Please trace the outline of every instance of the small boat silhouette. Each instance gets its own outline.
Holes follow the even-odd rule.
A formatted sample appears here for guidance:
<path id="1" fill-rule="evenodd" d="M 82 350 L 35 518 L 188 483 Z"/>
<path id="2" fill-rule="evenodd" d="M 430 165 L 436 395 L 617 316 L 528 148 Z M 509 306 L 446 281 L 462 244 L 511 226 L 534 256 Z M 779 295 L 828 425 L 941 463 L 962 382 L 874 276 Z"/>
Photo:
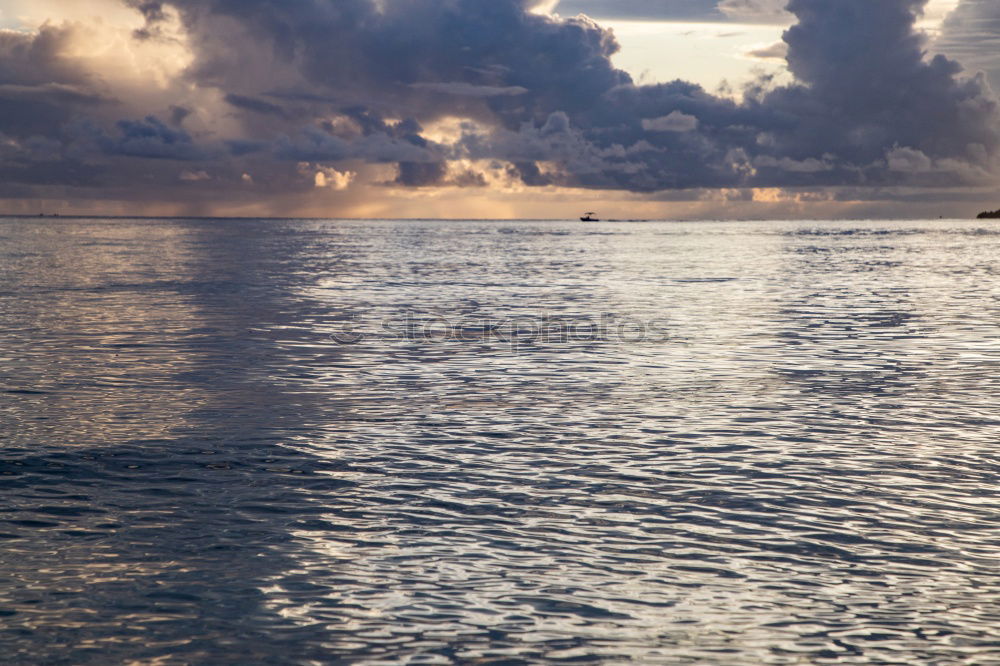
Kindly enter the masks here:
<path id="1" fill-rule="evenodd" d="M 595 213 L 593 212 L 589 212 L 580 218 L 581 221 L 588 222 L 599 222 L 601 219 L 594 217 Z"/>

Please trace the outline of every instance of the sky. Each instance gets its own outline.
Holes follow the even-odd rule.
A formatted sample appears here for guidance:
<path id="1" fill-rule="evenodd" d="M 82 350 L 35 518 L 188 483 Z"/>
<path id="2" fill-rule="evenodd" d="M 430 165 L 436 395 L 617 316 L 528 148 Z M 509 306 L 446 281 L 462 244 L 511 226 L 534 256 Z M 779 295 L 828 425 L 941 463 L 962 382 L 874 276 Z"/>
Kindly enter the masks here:
<path id="1" fill-rule="evenodd" d="M 1000 64 L 1000 3 L 991 0 L 248 0 L 0 0 L 0 213 L 350 217 L 569 218 L 591 210 L 605 217 L 666 219 L 966 217 L 1000 205 Z"/>

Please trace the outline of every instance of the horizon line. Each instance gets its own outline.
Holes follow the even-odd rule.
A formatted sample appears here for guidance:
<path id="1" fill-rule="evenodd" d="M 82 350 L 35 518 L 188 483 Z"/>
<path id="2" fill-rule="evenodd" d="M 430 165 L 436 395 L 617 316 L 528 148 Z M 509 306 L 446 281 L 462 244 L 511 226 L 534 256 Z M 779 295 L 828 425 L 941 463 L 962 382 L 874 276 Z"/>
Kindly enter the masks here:
<path id="1" fill-rule="evenodd" d="M 273 221 L 334 221 L 463 222 L 572 222 L 582 224 L 667 222 L 784 222 L 793 221 L 816 222 L 879 221 L 966 221 L 979 219 L 975 217 L 942 216 L 925 218 L 904 216 L 896 217 L 811 217 L 789 218 L 763 217 L 733 218 L 611 218 L 585 222 L 575 217 L 561 218 L 522 217 L 518 218 L 428 217 L 370 217 L 275 216 L 221 215 L 120 215 L 98 214 L 54 214 L 0 213 L 0 219 L 20 219 L 43 220 L 66 219 L 70 220 L 91 219 L 124 220 L 208 220 L 233 221 L 250 220 Z"/>

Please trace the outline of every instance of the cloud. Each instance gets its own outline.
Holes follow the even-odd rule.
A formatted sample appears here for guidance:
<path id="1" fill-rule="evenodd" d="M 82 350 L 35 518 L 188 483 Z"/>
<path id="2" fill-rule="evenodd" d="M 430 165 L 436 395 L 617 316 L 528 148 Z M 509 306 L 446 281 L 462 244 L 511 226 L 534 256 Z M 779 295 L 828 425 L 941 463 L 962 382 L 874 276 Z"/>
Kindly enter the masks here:
<path id="1" fill-rule="evenodd" d="M 257 98 L 231 93 L 225 94 L 225 101 L 229 104 L 237 108 L 249 111 L 254 113 L 266 115 L 285 116 L 286 114 L 283 108 L 275 104 Z"/>
<path id="2" fill-rule="evenodd" d="M 447 165 L 443 162 L 400 162 L 398 166 L 398 175 L 394 182 L 399 185 L 410 187 L 427 187 L 442 184 L 447 173 Z"/>
<path id="3" fill-rule="evenodd" d="M 649 132 L 687 132 L 697 130 L 700 121 L 694 116 L 685 114 L 675 110 L 668 115 L 652 119 L 643 119 L 641 124 L 643 129 Z"/>
<path id="4" fill-rule="evenodd" d="M 926 38 L 914 29 L 915 19 L 925 3 L 921 0 L 886 0 L 876 3 L 847 0 L 831 3 L 818 0 L 790 0 L 789 8 L 799 20 L 783 37 L 789 48 L 787 65 L 800 83 L 768 93 L 760 102 L 771 110 L 793 119 L 793 123 L 768 135 L 774 138 L 772 150 L 799 160 L 831 152 L 841 161 L 863 169 L 866 176 L 884 180 L 890 175 L 879 171 L 876 163 L 893 146 L 908 146 L 936 159 L 951 158 L 962 161 L 983 163 L 995 159 L 1000 142 L 996 99 L 981 80 L 960 78 L 961 66 L 941 55 L 925 61 Z"/>
<path id="5" fill-rule="evenodd" d="M 207 159 L 209 154 L 206 149 L 195 144 L 191 136 L 182 130 L 171 128 L 154 116 L 148 116 L 141 120 L 121 120 L 117 122 L 118 136 L 109 136 L 102 133 L 97 133 L 96 139 L 107 154 L 154 159 L 166 159 L 188 161 L 197 161 Z"/>
<path id="6" fill-rule="evenodd" d="M 273 146 L 274 154 L 281 159 L 297 162 L 334 162 L 359 159 L 369 162 L 380 163 L 403 162 L 426 163 L 442 161 L 444 150 L 415 133 L 407 133 L 397 125 L 370 131 L 359 137 L 347 138 L 333 135 L 318 127 L 307 127 L 293 135 L 278 137 Z"/>
<path id="7" fill-rule="evenodd" d="M 9 134 L 36 133 L 51 133 L 79 113 L 84 113 L 87 107 L 113 101 L 100 86 L 100 82 L 67 54 L 74 38 L 74 28 L 46 25 L 34 33 L 6 30 L 0 30 L 0 131 Z"/>
<path id="8" fill-rule="evenodd" d="M 357 176 L 356 172 L 346 171 L 341 172 L 333 168 L 303 162 L 298 164 L 298 172 L 311 178 L 316 189 L 328 189 L 336 191 L 342 191 L 348 189 Z"/>
<path id="9" fill-rule="evenodd" d="M 477 97 L 490 97 L 520 95 L 530 92 L 527 88 L 519 86 L 498 86 L 478 85 L 462 82 L 442 82 L 438 83 L 412 83 L 409 87 L 458 96 Z"/>
<path id="10" fill-rule="evenodd" d="M 96 104 L 111 101 L 83 86 L 53 82 L 49 82 L 32 85 L 14 84 L 0 84 L 0 98 L 21 103 L 39 102 L 63 106 L 77 104 Z"/>
<path id="11" fill-rule="evenodd" d="M 151 30 L 149 26 L 156 26 L 163 23 L 168 19 L 162 3 L 155 0 L 126 0 L 126 4 L 135 9 L 142 14 L 146 21 L 146 27 L 138 29 L 134 33 L 137 39 L 143 40 L 161 36 L 160 30 Z"/>
<path id="12" fill-rule="evenodd" d="M 276 57 L 310 84 L 318 106 L 366 109 L 353 115 L 362 136 L 349 138 L 317 127 L 290 127 L 273 152 L 284 159 L 334 162 L 352 159 L 398 163 L 400 185 L 425 186 L 441 182 L 446 160 L 469 154 L 479 159 L 506 159 L 533 180 L 528 162 L 551 162 L 562 185 L 647 191 L 694 185 L 772 185 L 884 183 L 903 176 L 884 162 L 888 150 L 905 145 L 938 161 L 979 162 L 994 160 L 998 146 L 996 104 L 988 90 L 975 80 L 961 80 L 957 64 L 942 57 L 924 61 L 925 41 L 914 26 L 923 0 L 838 0 L 790 0 L 787 10 L 798 20 L 784 35 L 787 63 L 797 82 L 785 87 L 752 89 L 741 106 L 682 82 L 639 87 L 610 63 L 617 46 L 611 34 L 584 18 L 561 20 L 531 14 L 527 2 L 499 0 L 488 5 L 472 0 L 443 3 L 422 0 L 376 7 L 365 0 L 343 0 L 333 12 L 326 4 L 294 6 L 262 0 L 252 6 L 213 0 L 174 0 L 195 44 L 198 64 L 193 70 L 206 83 L 244 85 L 244 66 L 253 56 L 215 48 L 215 43 L 269 45 Z M 783 3 L 745 0 L 715 3 L 666 3 L 670 11 L 722 11 L 730 16 L 777 16 Z M 427 141 L 415 127 L 455 113 L 475 124 L 451 147 Z M 412 132 L 390 127 L 382 117 L 413 117 Z M 250 101 L 261 94 L 224 89 L 228 100 Z M 276 110 L 257 104 L 243 104 L 252 115 Z M 259 82 L 258 89 L 277 86 L 288 77 L 282 72 L 280 80 Z M 218 17 L 228 17 L 230 28 L 220 34 Z M 756 158 L 781 166 L 754 169 Z M 788 165 L 824 164 L 823 169 L 787 168 Z M 657 3 L 632 3 L 634 10 Z"/>
<path id="13" fill-rule="evenodd" d="M 753 166 L 758 169 L 776 169 L 787 172 L 800 173 L 816 173 L 826 171 L 831 171 L 834 167 L 832 163 L 833 156 L 829 155 L 823 156 L 823 159 L 809 158 L 805 160 L 796 160 L 786 157 L 780 159 L 767 155 L 761 155 L 754 160 Z"/>
<path id="14" fill-rule="evenodd" d="M 322 191 L 352 196 L 366 185 L 411 188 L 484 184 L 488 180 L 468 163 L 490 164 L 522 186 L 622 190 L 642 194 L 692 188 L 744 189 L 918 186 L 977 183 L 998 170 L 1000 127 L 997 102 L 984 79 L 964 76 L 958 64 L 944 56 L 926 57 L 928 43 L 915 24 L 926 0 L 789 0 L 785 15 L 782 0 L 617 2 L 618 15 L 657 12 L 662 16 L 792 22 L 781 43 L 753 51 L 754 58 L 785 58 L 794 82 L 782 86 L 764 78 L 749 86 L 740 102 L 683 81 L 640 86 L 611 63 L 618 46 L 613 33 L 586 17 L 546 16 L 535 0 L 288 1 L 284 0 L 129 0 L 135 21 L 127 30 L 130 49 L 184 48 L 186 63 L 140 89 L 105 70 L 88 69 L 87 51 L 70 47 L 81 28 L 49 25 L 32 34 L 0 32 L 0 132 L 11 142 L 4 167 L 29 179 L 38 175 L 32 155 L 65 162 L 47 180 L 75 179 L 88 168 L 120 186 L 137 185 L 137 196 L 171 198 L 170 189 L 211 173 L 216 196 L 243 200 L 252 172 L 260 197 Z M 991 6 L 964 0 L 954 19 L 990 32 Z M 561 2 L 559 10 L 611 8 L 609 2 Z"/>
<path id="15" fill-rule="evenodd" d="M 765 60 L 786 60 L 788 53 L 788 44 L 783 41 L 761 47 L 755 48 L 747 52 L 746 55 L 751 58 Z"/>
<path id="16" fill-rule="evenodd" d="M 891 150 L 887 155 L 888 166 L 891 171 L 910 173 L 925 173 L 931 170 L 933 163 L 931 159 L 921 151 L 910 148 L 896 147 Z"/>
<path id="17" fill-rule="evenodd" d="M 179 178 L 181 181 L 188 182 L 199 182 L 211 180 L 211 176 L 204 170 L 194 171 L 185 170 L 180 173 Z"/>

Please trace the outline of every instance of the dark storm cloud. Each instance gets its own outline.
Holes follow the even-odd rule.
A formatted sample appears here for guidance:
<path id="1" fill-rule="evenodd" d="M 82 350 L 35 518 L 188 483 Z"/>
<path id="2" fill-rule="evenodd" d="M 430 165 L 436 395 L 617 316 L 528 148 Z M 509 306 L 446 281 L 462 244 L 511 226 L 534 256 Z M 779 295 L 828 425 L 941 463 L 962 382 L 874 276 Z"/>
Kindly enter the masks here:
<path id="1" fill-rule="evenodd" d="M 465 145 L 474 157 L 498 156 L 516 163 L 553 160 L 563 167 L 561 184 L 648 191 L 699 186 L 814 186 L 856 184 L 954 184 L 981 179 L 993 168 L 1000 142 L 996 101 L 979 80 L 961 80 L 957 64 L 941 56 L 924 60 L 925 39 L 914 30 L 915 17 L 924 3 L 919 0 L 885 0 L 876 4 L 865 0 L 792 0 L 788 6 L 800 21 L 785 33 L 788 64 L 799 82 L 794 85 L 750 92 L 742 105 L 710 95 L 697 86 L 680 82 L 651 86 L 622 85 L 611 88 L 583 112 L 563 114 L 560 132 L 545 131 L 551 121 L 523 125 L 515 131 L 480 133 L 468 136 Z"/>
<path id="2" fill-rule="evenodd" d="M 799 21 L 786 32 L 787 61 L 797 83 L 782 87 L 763 80 L 747 90 L 743 103 L 716 96 L 689 82 L 639 86 L 610 62 L 618 47 L 612 33 L 586 18 L 558 19 L 533 13 L 537 0 L 173 0 L 132 2 L 148 20 L 142 39 L 155 41 L 169 17 L 178 13 L 195 57 L 185 76 L 196 89 L 215 91 L 227 104 L 221 112 L 241 119 L 244 133 L 216 145 L 181 128 L 191 104 L 182 100 L 141 120 L 105 116 L 68 133 L 76 159 L 86 160 L 88 147 L 100 158 L 210 163 L 239 175 L 241 160 L 253 159 L 258 182 L 283 183 L 300 162 L 342 168 L 347 161 L 397 165 L 396 185 L 483 184 L 472 172 L 448 179 L 448 162 L 473 159 L 499 164 L 530 186 L 557 185 L 650 192 L 681 188 L 772 186 L 778 187 L 932 185 L 979 182 L 995 168 L 1000 142 L 997 103 L 982 80 L 961 78 L 959 65 L 944 57 L 925 58 L 926 41 L 914 27 L 925 0 L 789 0 L 788 9 Z M 4 53 L 40 49 L 39 67 L 21 55 L 0 64 L 0 105 L 6 86 L 36 86 L 40 94 L 95 90 L 40 43 L 41 35 L 0 41 Z M 767 14 L 782 6 L 777 0 L 726 0 L 717 7 L 714 2 L 634 3 L 633 8 L 670 5 L 675 11 Z M 69 116 L 86 115 L 84 99 L 76 99 L 62 117 L 46 119 L 46 136 L 66 136 Z M 464 119 L 458 135 L 432 142 L 429 129 L 438 121 Z M 0 121 L 3 133 L 28 121 Z"/>
<path id="3" fill-rule="evenodd" d="M 785 33 L 788 65 L 798 82 L 794 85 L 751 92 L 746 102 L 738 106 L 704 93 L 699 87 L 679 83 L 657 86 L 624 86 L 608 91 L 590 112 L 569 117 L 585 143 L 605 152 L 621 147 L 626 154 L 603 160 L 609 166 L 602 173 L 621 187 L 636 189 L 706 185 L 748 185 L 775 186 L 911 183 L 951 183 L 980 179 L 994 167 L 1000 141 L 996 100 L 980 80 L 960 78 L 960 66 L 942 56 L 925 60 L 925 38 L 915 30 L 915 19 L 925 3 L 921 0 L 837 0 L 791 0 L 787 7 L 799 21 Z M 648 131 L 678 113 L 698 119 L 697 129 L 687 133 Z M 591 172 L 585 182 L 595 182 Z M 647 150 L 636 151 L 645 142 Z"/>
<path id="4" fill-rule="evenodd" d="M 399 167 L 399 172 L 395 182 L 400 185 L 418 187 L 425 187 L 440 184 L 444 179 L 447 173 L 447 166 L 441 162 L 400 162 Z"/>
<path id="5" fill-rule="evenodd" d="M 141 120 L 122 120 L 117 123 L 118 136 L 98 135 L 97 140 L 107 154 L 154 159 L 164 159 L 188 161 L 206 160 L 210 156 L 207 150 L 195 144 L 191 136 L 183 130 L 170 127 L 154 116 L 149 116 Z"/>
<path id="6" fill-rule="evenodd" d="M 789 8 L 800 21 L 786 32 L 789 69 L 803 85 L 776 90 L 765 98 L 763 103 L 796 119 L 793 128 L 774 134 L 773 152 L 799 160 L 834 153 L 839 161 L 858 166 L 869 165 L 899 149 L 918 151 L 934 162 L 950 160 L 978 168 L 988 168 L 1000 145 L 996 100 L 981 80 L 959 78 L 961 66 L 941 55 L 925 61 L 926 38 L 914 31 L 914 18 L 924 4 L 923 0 L 896 0 L 874 3 L 851 0 L 830 3 L 817 0 L 791 0 Z M 875 168 L 872 177 L 889 177 L 885 172 Z"/>
<path id="7" fill-rule="evenodd" d="M 528 13 L 535 3 L 528 0 L 451 0 L 413 0 L 384 3 L 382 11 L 372 0 L 304 1 L 248 0 L 238 3 L 222 0 L 174 0 L 191 34 L 198 59 L 191 72 L 203 84 L 220 86 L 229 94 L 247 96 L 260 95 L 261 73 L 247 70 L 248 64 L 259 61 L 261 51 L 285 67 L 271 88 L 304 99 L 309 96 L 342 106 L 363 106 L 381 115 L 426 117 L 456 112 L 482 118 L 502 117 L 510 124 L 531 116 L 536 107 L 582 110 L 613 86 L 631 82 L 628 76 L 612 67 L 609 57 L 619 48 L 610 32 L 585 19 L 558 21 Z M 298 90 L 289 90 L 297 78 Z"/>
<path id="8" fill-rule="evenodd" d="M 788 62 L 798 84 L 754 93 L 740 106 L 685 82 L 639 87 L 609 62 L 617 46 L 609 32 L 585 20 L 555 21 L 528 13 L 529 3 L 516 0 L 385 3 L 383 12 L 367 1 L 277 3 L 257 0 L 237 4 L 220 0 L 176 1 L 193 31 L 210 23 L 209 15 L 240 19 L 238 23 L 291 62 L 317 94 L 344 104 L 360 102 L 372 118 L 410 116 L 425 122 L 455 112 L 500 126 L 468 132 L 455 148 L 471 158 L 509 160 L 530 181 L 540 181 L 527 163 L 556 163 L 553 177 L 563 184 L 644 191 L 695 186 L 786 185 L 912 182 L 940 170 L 956 181 L 989 168 L 998 148 L 996 103 L 980 82 L 960 80 L 958 65 L 942 57 L 924 60 L 925 42 L 914 26 L 924 0 L 791 0 L 787 7 L 799 20 L 785 35 Z M 352 157 L 429 164 L 441 162 L 441 151 L 385 131 L 367 129 L 361 142 L 302 129 L 282 145 L 286 154 L 313 161 Z M 230 56 L 209 49 L 200 59 L 199 72 L 212 78 L 223 72 Z M 713 1 L 642 4 L 693 14 L 718 11 Z M 762 0 L 726 0 L 727 11 L 772 11 L 776 3 Z M 399 154 L 413 147 L 434 153 L 415 160 Z M 459 91 L 509 91 L 513 94 L 468 95 L 457 103 Z M 399 182 L 426 183 L 409 166 Z"/>
<path id="9" fill-rule="evenodd" d="M 328 162 L 357 159 L 375 163 L 438 163 L 444 159 L 446 149 L 420 136 L 423 129 L 415 120 L 409 119 L 396 123 L 389 123 L 365 109 L 349 108 L 341 111 L 352 119 L 360 130 L 360 136 L 338 136 L 335 127 L 306 127 L 293 134 L 279 137 L 275 145 L 277 155 L 286 160 L 300 162 Z"/>

